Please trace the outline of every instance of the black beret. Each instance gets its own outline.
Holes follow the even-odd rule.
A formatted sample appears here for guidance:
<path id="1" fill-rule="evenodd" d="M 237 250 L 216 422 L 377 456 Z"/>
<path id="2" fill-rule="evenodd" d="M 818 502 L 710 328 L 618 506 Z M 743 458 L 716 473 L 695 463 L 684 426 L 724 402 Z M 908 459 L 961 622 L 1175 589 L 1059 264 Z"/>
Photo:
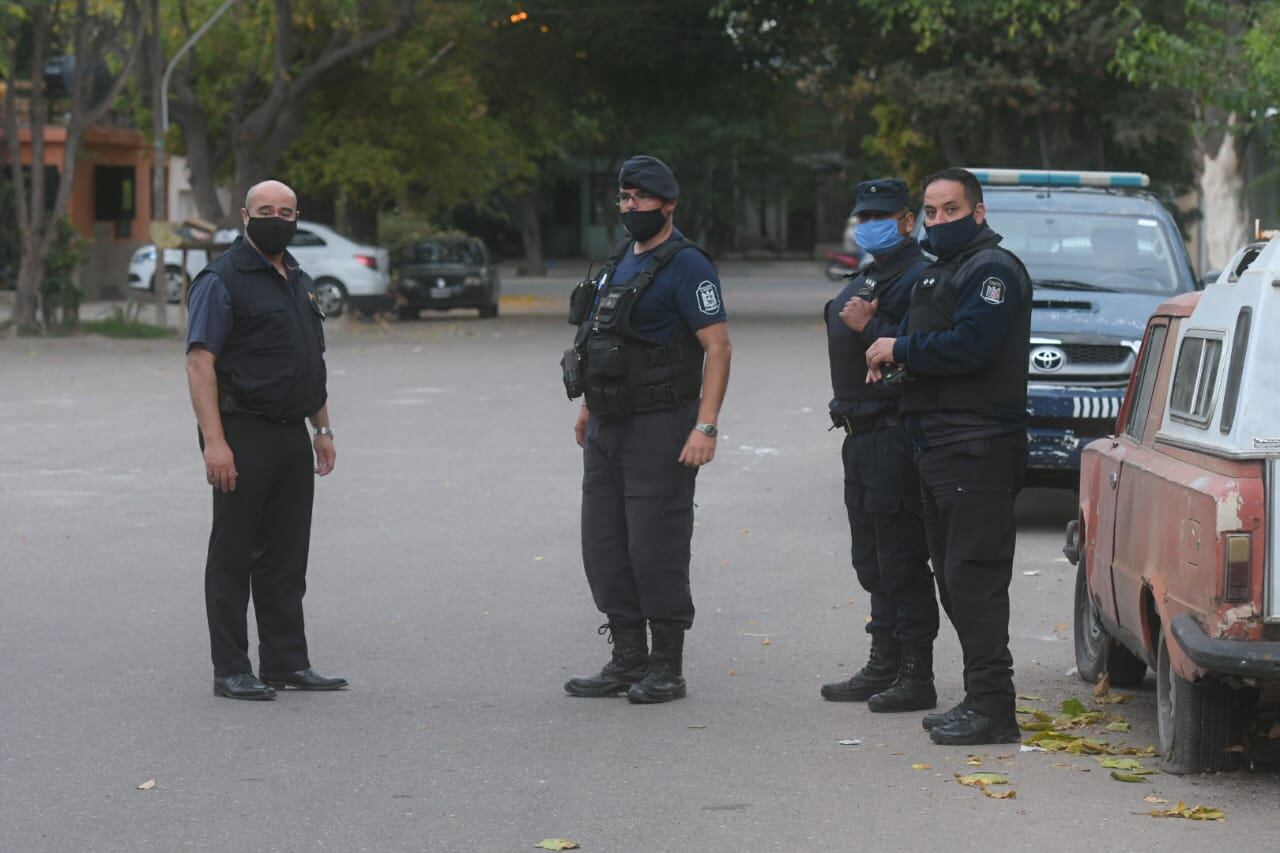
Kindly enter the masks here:
<path id="1" fill-rule="evenodd" d="M 679 185 L 671 169 L 662 161 L 648 155 L 636 155 L 623 162 L 618 178 L 619 187 L 641 189 L 668 200 L 679 198 Z"/>
<path id="2" fill-rule="evenodd" d="M 909 206 L 909 193 L 905 181 L 891 178 L 859 182 L 856 187 L 855 205 L 850 215 L 856 215 L 862 212 L 874 212 L 893 213 Z"/>

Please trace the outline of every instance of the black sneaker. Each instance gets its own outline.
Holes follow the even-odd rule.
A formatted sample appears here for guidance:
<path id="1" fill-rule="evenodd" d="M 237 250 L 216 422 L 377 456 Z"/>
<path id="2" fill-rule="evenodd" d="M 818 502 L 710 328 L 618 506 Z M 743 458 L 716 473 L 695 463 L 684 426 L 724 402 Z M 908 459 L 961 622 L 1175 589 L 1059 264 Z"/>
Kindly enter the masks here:
<path id="1" fill-rule="evenodd" d="M 997 718 L 991 717 L 973 708 L 964 708 L 953 721 L 930 728 L 930 738 L 935 743 L 943 745 L 967 745 L 1013 743 L 1021 742 L 1021 733 L 1017 721 L 1013 716 Z"/>
<path id="2" fill-rule="evenodd" d="M 957 719 L 966 707 L 962 702 L 943 712 L 926 714 L 921 718 L 921 724 L 924 730 L 929 731 L 936 727 L 944 725 Z"/>

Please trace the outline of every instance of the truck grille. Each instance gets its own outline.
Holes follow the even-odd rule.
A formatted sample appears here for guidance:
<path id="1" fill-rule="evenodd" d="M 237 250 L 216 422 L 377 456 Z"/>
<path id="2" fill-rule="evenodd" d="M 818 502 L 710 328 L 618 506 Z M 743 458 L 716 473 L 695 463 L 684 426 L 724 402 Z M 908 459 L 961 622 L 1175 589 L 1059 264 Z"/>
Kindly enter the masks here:
<path id="1" fill-rule="evenodd" d="M 1115 365 L 1125 362 L 1132 352 L 1128 347 L 1121 345 L 1065 344 L 1062 347 L 1066 355 L 1068 364 Z"/>

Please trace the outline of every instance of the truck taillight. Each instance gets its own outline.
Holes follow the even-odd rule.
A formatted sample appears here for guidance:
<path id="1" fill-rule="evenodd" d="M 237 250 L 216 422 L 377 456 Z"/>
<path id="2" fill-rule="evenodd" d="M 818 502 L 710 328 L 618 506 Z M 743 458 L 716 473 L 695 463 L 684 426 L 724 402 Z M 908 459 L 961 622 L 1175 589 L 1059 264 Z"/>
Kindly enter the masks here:
<path id="1" fill-rule="evenodd" d="M 1225 536 L 1225 568 L 1223 600 L 1227 602 L 1243 602 L 1249 600 L 1251 583 L 1251 554 L 1252 550 L 1251 535 L 1247 533 L 1232 533 Z"/>
<path id="2" fill-rule="evenodd" d="M 371 255 L 358 254 L 354 256 L 358 263 L 370 269 L 376 270 L 378 267 L 377 258 Z"/>

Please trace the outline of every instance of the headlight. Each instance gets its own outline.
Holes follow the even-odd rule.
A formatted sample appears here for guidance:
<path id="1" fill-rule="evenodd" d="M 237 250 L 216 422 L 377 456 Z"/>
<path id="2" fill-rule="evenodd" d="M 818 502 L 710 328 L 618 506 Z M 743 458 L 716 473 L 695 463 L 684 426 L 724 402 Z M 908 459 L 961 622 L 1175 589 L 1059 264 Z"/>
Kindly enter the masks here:
<path id="1" fill-rule="evenodd" d="M 150 262 L 154 260 L 156 255 L 156 250 L 153 248 L 142 248 L 137 251 L 134 256 L 134 262 Z"/>

